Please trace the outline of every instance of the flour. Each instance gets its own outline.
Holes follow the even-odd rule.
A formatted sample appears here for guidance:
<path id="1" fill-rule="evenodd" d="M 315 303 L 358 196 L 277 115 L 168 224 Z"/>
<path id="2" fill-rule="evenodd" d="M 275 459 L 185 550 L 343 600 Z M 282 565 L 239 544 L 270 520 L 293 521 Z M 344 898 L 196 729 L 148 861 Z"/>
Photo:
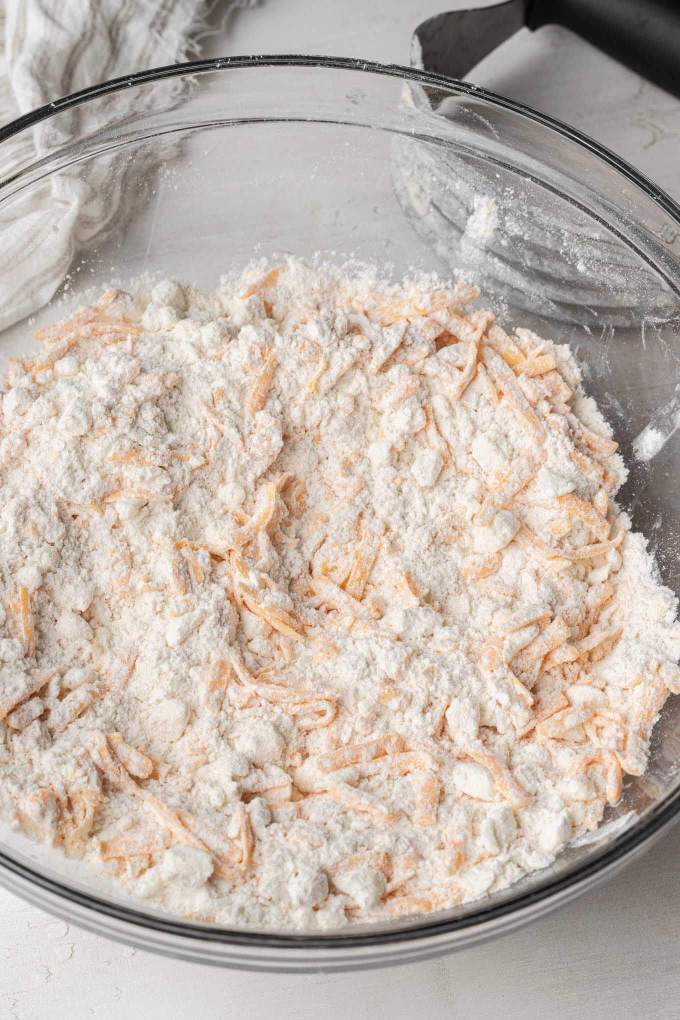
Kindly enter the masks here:
<path id="1" fill-rule="evenodd" d="M 498 226 L 498 207 L 495 199 L 485 195 L 474 195 L 473 200 L 473 210 L 466 222 L 464 233 L 464 238 L 477 244 L 482 247 L 486 247 L 493 239 Z"/>
<path id="2" fill-rule="evenodd" d="M 680 426 L 680 410 L 678 406 L 678 393 L 674 392 L 672 398 L 656 410 L 651 419 L 645 427 L 634 439 L 632 445 L 634 455 L 637 460 L 643 462 L 648 462 L 655 458 L 672 438 Z"/>
<path id="3" fill-rule="evenodd" d="M 636 459 L 645 462 L 652 460 L 661 450 L 669 437 L 665 434 L 657 429 L 653 425 L 647 427 L 637 436 L 633 447 Z"/>
<path id="4" fill-rule="evenodd" d="M 487 312 L 476 310 L 474 289 L 422 277 L 389 285 L 373 267 L 310 265 L 293 260 L 272 270 L 260 263 L 225 278 L 211 296 L 169 281 L 137 294 L 113 292 L 42 335 L 45 350 L 33 360 L 11 366 L 2 399 L 0 546 L 0 810 L 14 825 L 119 881 L 133 895 L 182 916 L 237 926 L 313 929 L 442 909 L 493 892 L 550 863 L 564 847 L 597 828 L 607 804 L 619 800 L 624 771 L 639 776 L 645 767 L 651 730 L 669 691 L 679 690 L 676 598 L 661 584 L 644 542 L 612 500 L 627 474 L 605 421 L 584 392 L 571 353 L 520 328 L 508 336 Z"/>

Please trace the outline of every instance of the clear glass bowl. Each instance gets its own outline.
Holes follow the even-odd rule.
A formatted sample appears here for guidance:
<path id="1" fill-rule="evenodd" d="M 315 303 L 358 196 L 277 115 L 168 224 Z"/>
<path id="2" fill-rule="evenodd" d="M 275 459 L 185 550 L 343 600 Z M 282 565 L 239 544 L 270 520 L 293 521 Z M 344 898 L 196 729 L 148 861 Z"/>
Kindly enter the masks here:
<path id="1" fill-rule="evenodd" d="M 47 203 L 83 195 L 114 206 L 125 195 L 126 214 L 113 216 L 106 235 L 80 253 L 55 300 L 76 301 L 86 290 L 156 271 L 212 288 L 222 272 L 251 258 L 254 252 L 353 255 L 392 263 L 397 274 L 413 266 L 480 279 L 493 296 L 492 304 L 508 324 L 528 324 L 547 337 L 571 343 L 584 369 L 587 385 L 611 419 L 632 472 L 621 497 L 637 528 L 649 536 L 666 583 L 678 590 L 680 444 L 672 436 L 652 461 L 635 461 L 631 443 L 651 419 L 670 434 L 675 423 L 680 315 L 680 207 L 627 164 L 571 128 L 474 86 L 399 67 L 311 57 L 246 57 L 186 64 L 143 73 L 96 87 L 36 111 L 0 131 L 0 145 L 22 133 L 35 132 L 40 156 L 17 164 L 0 180 L 0 230 L 32 200 Z M 680 805 L 680 699 L 669 700 L 656 731 L 646 776 L 626 781 L 624 796 L 589 843 L 572 847 L 547 869 L 476 903 L 424 917 L 321 934 L 232 930 L 186 922 L 129 902 L 117 890 L 96 884 L 66 860 L 4 831 L 0 836 L 0 882 L 28 900 L 102 934 L 185 959 L 249 968 L 312 970 L 365 967 L 435 955 L 511 929 L 586 890 L 645 849 L 677 816 Z M 27 350 L 32 329 L 25 322 L 3 332 L 2 357 Z M 36 318 L 48 321 L 64 311 L 48 305 Z"/>

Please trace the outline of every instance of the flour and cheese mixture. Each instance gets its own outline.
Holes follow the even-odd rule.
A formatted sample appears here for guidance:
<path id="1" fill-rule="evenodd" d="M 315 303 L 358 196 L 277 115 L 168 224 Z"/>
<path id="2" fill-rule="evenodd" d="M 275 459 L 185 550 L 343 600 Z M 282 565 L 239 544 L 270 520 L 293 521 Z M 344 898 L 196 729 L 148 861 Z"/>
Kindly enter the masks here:
<path id="1" fill-rule="evenodd" d="M 188 918 L 255 928 L 322 929 L 448 908 L 497 890 L 548 864 L 575 838 L 598 826 L 607 805 L 619 801 L 624 775 L 644 772 L 652 727 L 669 692 L 680 691 L 680 636 L 674 594 L 662 586 L 644 541 L 612 500 L 627 474 L 608 426 L 585 392 L 572 354 L 522 328 L 506 333 L 471 288 L 421 276 L 389 284 L 375 267 L 290 261 L 277 267 L 257 264 L 223 279 L 213 295 L 168 281 L 132 294 L 113 290 L 39 335 L 41 353 L 8 368 L 0 422 L 0 814 L 24 832 L 116 878 L 131 896 Z"/>

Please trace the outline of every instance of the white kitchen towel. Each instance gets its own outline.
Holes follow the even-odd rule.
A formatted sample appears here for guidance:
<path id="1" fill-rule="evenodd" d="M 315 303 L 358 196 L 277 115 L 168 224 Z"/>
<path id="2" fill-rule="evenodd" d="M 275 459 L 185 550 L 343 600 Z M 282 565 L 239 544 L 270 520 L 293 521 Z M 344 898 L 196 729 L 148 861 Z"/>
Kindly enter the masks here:
<path id="1" fill-rule="evenodd" d="M 197 53 L 196 39 L 205 28 L 208 4 L 203 0 L 5 0 L 0 16 L 0 122 L 5 124 L 20 115 L 80 89 L 133 72 L 179 61 Z M 74 173 L 62 172 L 0 208 L 0 330 L 42 307 L 60 286 L 76 253 L 89 245 L 126 212 L 126 196 L 135 192 L 126 172 L 126 157 L 123 153 L 81 164 Z M 98 113 L 86 104 L 59 118 L 58 130 L 50 120 L 0 145 L 0 180 L 46 155 L 70 138 L 102 128 L 102 107 Z M 116 121 L 153 103 L 153 87 L 139 91 L 119 92 L 115 98 Z M 250 6 L 253 0 L 233 0 L 219 5 L 225 12 L 233 6 Z M 158 154 L 136 157 L 135 174 L 145 171 L 138 159 L 148 159 L 146 170 Z M 165 102 L 171 85 L 164 84 Z"/>

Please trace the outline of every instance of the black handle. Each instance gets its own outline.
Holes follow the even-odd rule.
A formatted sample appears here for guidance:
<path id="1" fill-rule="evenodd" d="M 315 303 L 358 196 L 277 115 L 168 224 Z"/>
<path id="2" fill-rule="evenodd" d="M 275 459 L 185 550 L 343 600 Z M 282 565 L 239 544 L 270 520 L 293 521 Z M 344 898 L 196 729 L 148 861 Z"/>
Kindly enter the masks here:
<path id="1" fill-rule="evenodd" d="M 566 27 L 647 79 L 680 97 L 680 0 L 533 0 L 529 5 L 527 24 L 532 30 L 550 23 Z"/>

